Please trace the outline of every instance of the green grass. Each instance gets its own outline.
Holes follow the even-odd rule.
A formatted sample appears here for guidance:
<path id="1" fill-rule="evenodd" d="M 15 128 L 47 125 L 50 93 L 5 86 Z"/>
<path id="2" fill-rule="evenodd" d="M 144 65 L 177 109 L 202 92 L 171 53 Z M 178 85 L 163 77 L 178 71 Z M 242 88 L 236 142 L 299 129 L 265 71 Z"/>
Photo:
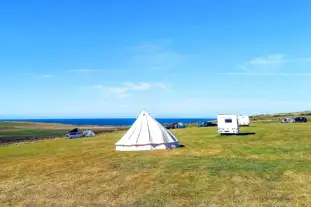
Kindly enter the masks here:
<path id="1" fill-rule="evenodd" d="M 13 142 L 26 141 L 36 139 L 51 138 L 60 137 L 64 137 L 68 132 L 70 130 L 77 127 L 77 126 L 70 125 L 56 124 L 36 123 L 24 122 L 26 123 L 10 122 L 0 122 L 0 143 L 9 143 Z M 101 133 L 120 131 L 124 130 L 128 127 L 101 127 L 85 126 L 79 127 L 81 130 L 85 130 L 91 128 L 96 134 Z"/>
<path id="2" fill-rule="evenodd" d="M 60 129 L 49 129 L 41 128 L 34 123 L 18 123 L 4 122 L 0 122 L 0 138 L 3 137 L 13 137 L 11 138 L 18 137 L 37 136 L 50 136 L 63 134 L 67 132 L 68 132 L 68 130 Z"/>
<path id="3" fill-rule="evenodd" d="M 311 125 L 307 123 L 286 124 L 270 123 L 253 123 L 254 127 L 242 128 L 242 132 L 256 132 L 256 135 L 238 136 L 217 136 L 215 127 L 205 128 L 189 128 L 172 130 L 185 147 L 174 150 L 134 152 L 116 152 L 113 145 L 125 132 L 118 132 L 90 138 L 68 140 L 64 139 L 48 140 L 25 144 L 14 144 L 0 147 L 0 206 L 7 206 L 246 206 L 308 206 L 311 201 L 311 133 Z"/>
<path id="4" fill-rule="evenodd" d="M 286 117 L 292 117 L 303 116 L 309 118 L 311 117 L 311 111 L 304 111 L 300 112 L 294 112 L 286 113 L 268 114 L 264 114 L 252 116 L 249 117 L 254 121 L 260 120 L 273 121 L 279 121 L 285 118 Z"/>
<path id="5" fill-rule="evenodd" d="M 33 129 L 17 129 L 11 130 L 12 129 L 8 130 L 1 130 L 0 133 L 0 137 L 15 136 L 29 136 L 44 135 L 48 135 L 59 134 L 57 135 L 64 134 L 65 134 L 69 131 L 67 130 L 51 130 Z"/>

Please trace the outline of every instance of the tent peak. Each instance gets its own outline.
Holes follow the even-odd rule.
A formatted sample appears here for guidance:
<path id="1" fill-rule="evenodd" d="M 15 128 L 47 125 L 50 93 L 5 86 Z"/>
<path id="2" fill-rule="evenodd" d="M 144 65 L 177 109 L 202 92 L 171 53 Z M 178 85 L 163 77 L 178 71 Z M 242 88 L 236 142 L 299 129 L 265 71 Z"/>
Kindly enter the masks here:
<path id="1" fill-rule="evenodd" d="M 150 115 L 150 113 L 149 113 L 145 110 L 141 110 L 141 114 L 143 115 L 147 115 L 145 114 Z"/>

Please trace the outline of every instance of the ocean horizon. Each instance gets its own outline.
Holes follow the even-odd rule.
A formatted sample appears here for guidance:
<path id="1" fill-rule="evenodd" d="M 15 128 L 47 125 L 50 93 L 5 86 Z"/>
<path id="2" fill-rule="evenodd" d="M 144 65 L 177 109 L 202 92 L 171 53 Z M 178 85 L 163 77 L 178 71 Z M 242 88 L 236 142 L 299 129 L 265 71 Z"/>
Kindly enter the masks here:
<path id="1" fill-rule="evenodd" d="M 133 124 L 135 122 L 136 118 L 76 118 L 72 119 L 68 118 L 60 119 L 50 119 L 46 118 L 48 119 L 1 119 L 0 122 L 24 122 L 45 123 L 54 123 L 59 124 L 80 125 L 88 125 L 107 126 L 129 126 Z M 164 124 L 177 122 L 181 122 L 185 124 L 207 121 L 216 120 L 216 118 L 155 118 L 159 123 Z"/>

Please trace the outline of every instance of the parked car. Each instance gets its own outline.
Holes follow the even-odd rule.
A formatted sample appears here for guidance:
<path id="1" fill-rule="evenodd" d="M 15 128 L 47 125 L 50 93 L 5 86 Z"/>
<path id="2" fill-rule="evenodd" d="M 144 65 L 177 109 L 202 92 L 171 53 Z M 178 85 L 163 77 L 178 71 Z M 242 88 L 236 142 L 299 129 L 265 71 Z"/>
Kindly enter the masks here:
<path id="1" fill-rule="evenodd" d="M 198 127 L 206 127 L 213 126 L 217 126 L 217 124 L 211 121 L 204 121 L 200 123 L 199 122 Z"/>
<path id="2" fill-rule="evenodd" d="M 299 123 L 303 122 L 307 122 L 307 118 L 305 117 L 297 117 L 293 118 L 287 117 L 289 118 L 286 118 L 282 120 L 281 119 L 281 123 L 297 123 L 295 122 Z"/>
<path id="3" fill-rule="evenodd" d="M 286 118 L 285 117 L 282 121 L 281 119 L 281 123 L 294 123 L 295 121 L 295 119 L 293 118 L 288 118 L 290 117 Z"/>
<path id="4" fill-rule="evenodd" d="M 172 127 L 172 125 L 170 124 L 164 124 L 164 127 L 167 129 L 171 129 Z"/>
<path id="5" fill-rule="evenodd" d="M 70 139 L 73 138 L 78 138 L 83 137 L 83 132 L 81 131 L 77 128 L 74 129 L 70 131 L 66 134 L 66 137 Z"/>
<path id="6" fill-rule="evenodd" d="M 84 132 L 71 132 L 66 135 L 66 137 L 70 138 L 68 139 L 75 138 L 79 138 L 84 136 L 83 133 Z"/>
<path id="7" fill-rule="evenodd" d="M 305 117 L 298 117 L 294 118 L 295 122 L 307 122 L 307 118 Z"/>
<path id="8" fill-rule="evenodd" d="M 186 126 L 181 122 L 175 122 L 171 124 L 164 124 L 164 127 L 167 129 L 172 129 L 185 128 Z"/>

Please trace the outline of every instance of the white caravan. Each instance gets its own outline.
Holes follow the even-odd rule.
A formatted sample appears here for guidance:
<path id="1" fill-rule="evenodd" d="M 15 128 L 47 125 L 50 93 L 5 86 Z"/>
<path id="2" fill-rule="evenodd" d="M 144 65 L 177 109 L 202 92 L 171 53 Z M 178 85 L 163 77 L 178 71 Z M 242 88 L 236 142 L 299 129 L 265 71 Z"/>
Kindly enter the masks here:
<path id="1" fill-rule="evenodd" d="M 239 134 L 238 116 L 237 115 L 233 115 L 227 114 L 229 115 L 223 114 L 217 116 L 218 134 L 222 135 L 225 134 Z"/>
<path id="2" fill-rule="evenodd" d="M 238 122 L 239 126 L 250 126 L 250 120 L 249 116 L 245 115 L 242 115 L 238 116 Z"/>

